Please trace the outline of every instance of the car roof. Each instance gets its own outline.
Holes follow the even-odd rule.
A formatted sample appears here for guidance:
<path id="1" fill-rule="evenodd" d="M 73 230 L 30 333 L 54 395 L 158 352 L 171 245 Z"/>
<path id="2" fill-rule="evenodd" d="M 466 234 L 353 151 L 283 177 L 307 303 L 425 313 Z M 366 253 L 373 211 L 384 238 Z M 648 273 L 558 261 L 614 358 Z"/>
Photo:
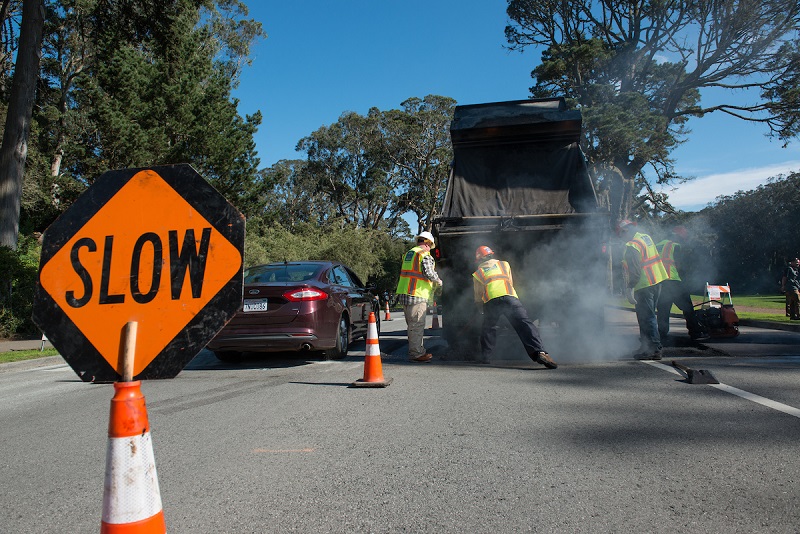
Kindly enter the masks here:
<path id="1" fill-rule="evenodd" d="M 273 262 L 264 264 L 254 265 L 249 268 L 256 267 L 278 266 L 291 265 L 306 265 L 310 264 L 315 265 L 332 265 L 341 263 L 336 261 L 330 260 L 300 260 L 302 261 Z"/>

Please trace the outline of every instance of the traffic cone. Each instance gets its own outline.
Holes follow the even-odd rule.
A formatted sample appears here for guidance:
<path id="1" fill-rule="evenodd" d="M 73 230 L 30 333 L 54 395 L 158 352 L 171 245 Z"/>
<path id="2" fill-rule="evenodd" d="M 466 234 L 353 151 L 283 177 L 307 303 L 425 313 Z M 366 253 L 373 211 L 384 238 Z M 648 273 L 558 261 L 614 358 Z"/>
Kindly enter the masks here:
<path id="1" fill-rule="evenodd" d="M 364 373 L 364 377 L 351 384 L 351 387 L 386 387 L 391 383 L 391 379 L 385 379 L 382 372 L 382 368 L 378 337 L 376 319 L 374 312 L 370 312 L 366 343 Z"/>
<path id="2" fill-rule="evenodd" d="M 386 321 L 390 321 L 392 320 L 391 318 L 389 304 L 388 300 L 387 299 L 385 310 L 385 316 L 384 320 Z"/>
<path id="3" fill-rule="evenodd" d="M 437 306 L 435 301 L 434 300 L 433 307 L 432 329 L 439 329 L 440 327 L 437 310 Z"/>
<path id="4" fill-rule="evenodd" d="M 140 533 L 145 534 L 165 534 L 166 530 L 144 398 L 140 389 L 140 381 L 114 382 L 115 394 L 111 401 L 110 417 L 108 431 L 109 440 L 107 449 L 101 533 L 118 534 Z"/>

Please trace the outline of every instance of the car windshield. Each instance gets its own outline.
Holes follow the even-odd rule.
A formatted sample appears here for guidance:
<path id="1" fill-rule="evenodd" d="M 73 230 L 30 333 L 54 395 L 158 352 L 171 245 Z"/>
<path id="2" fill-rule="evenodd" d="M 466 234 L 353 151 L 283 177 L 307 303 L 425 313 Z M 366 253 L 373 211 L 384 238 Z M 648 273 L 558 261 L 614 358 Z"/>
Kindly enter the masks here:
<path id="1" fill-rule="evenodd" d="M 313 264 L 273 264 L 252 267 L 244 271 L 244 283 L 251 283 L 290 282 L 300 282 L 314 278 L 321 268 L 321 265 Z"/>

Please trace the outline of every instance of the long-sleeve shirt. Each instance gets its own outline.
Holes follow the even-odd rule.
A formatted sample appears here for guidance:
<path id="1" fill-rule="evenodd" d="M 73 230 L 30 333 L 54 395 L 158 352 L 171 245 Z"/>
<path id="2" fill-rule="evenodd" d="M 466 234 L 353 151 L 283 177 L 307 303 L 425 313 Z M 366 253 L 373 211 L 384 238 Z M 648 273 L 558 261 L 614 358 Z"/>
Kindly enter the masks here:
<path id="1" fill-rule="evenodd" d="M 623 257 L 627 265 L 626 279 L 627 287 L 632 288 L 636 286 L 642 273 L 640 253 L 633 246 L 626 246 Z"/>

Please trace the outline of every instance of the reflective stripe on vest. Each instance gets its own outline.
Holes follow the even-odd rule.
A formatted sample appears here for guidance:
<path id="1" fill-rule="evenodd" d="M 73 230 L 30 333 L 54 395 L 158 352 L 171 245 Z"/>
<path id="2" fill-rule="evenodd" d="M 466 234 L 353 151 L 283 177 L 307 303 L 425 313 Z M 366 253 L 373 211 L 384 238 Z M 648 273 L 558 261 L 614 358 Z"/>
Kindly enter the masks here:
<path id="1" fill-rule="evenodd" d="M 665 240 L 658 243 L 656 246 L 659 252 L 664 266 L 670 280 L 682 281 L 675 264 L 674 254 L 676 247 L 680 247 L 680 244 L 669 240 Z"/>
<path id="2" fill-rule="evenodd" d="M 484 303 L 495 298 L 503 296 L 511 296 L 518 297 L 511 283 L 510 276 L 510 267 L 508 263 L 504 261 L 495 261 L 490 263 L 485 267 L 480 267 L 472 274 L 484 287 L 482 299 Z"/>
<path id="3" fill-rule="evenodd" d="M 396 294 L 405 294 L 425 299 L 429 299 L 432 293 L 432 282 L 422 273 L 422 258 L 430 253 L 421 247 L 414 247 L 407 252 L 404 257 L 401 269 L 400 277 L 396 291 Z"/>
<path id="4" fill-rule="evenodd" d="M 633 248 L 639 253 L 642 272 L 639 279 L 634 287 L 634 291 L 655 285 L 669 278 L 657 249 L 651 238 L 646 234 L 636 233 L 631 241 L 625 245 Z M 623 262 L 627 270 L 627 266 L 623 260 Z"/>

